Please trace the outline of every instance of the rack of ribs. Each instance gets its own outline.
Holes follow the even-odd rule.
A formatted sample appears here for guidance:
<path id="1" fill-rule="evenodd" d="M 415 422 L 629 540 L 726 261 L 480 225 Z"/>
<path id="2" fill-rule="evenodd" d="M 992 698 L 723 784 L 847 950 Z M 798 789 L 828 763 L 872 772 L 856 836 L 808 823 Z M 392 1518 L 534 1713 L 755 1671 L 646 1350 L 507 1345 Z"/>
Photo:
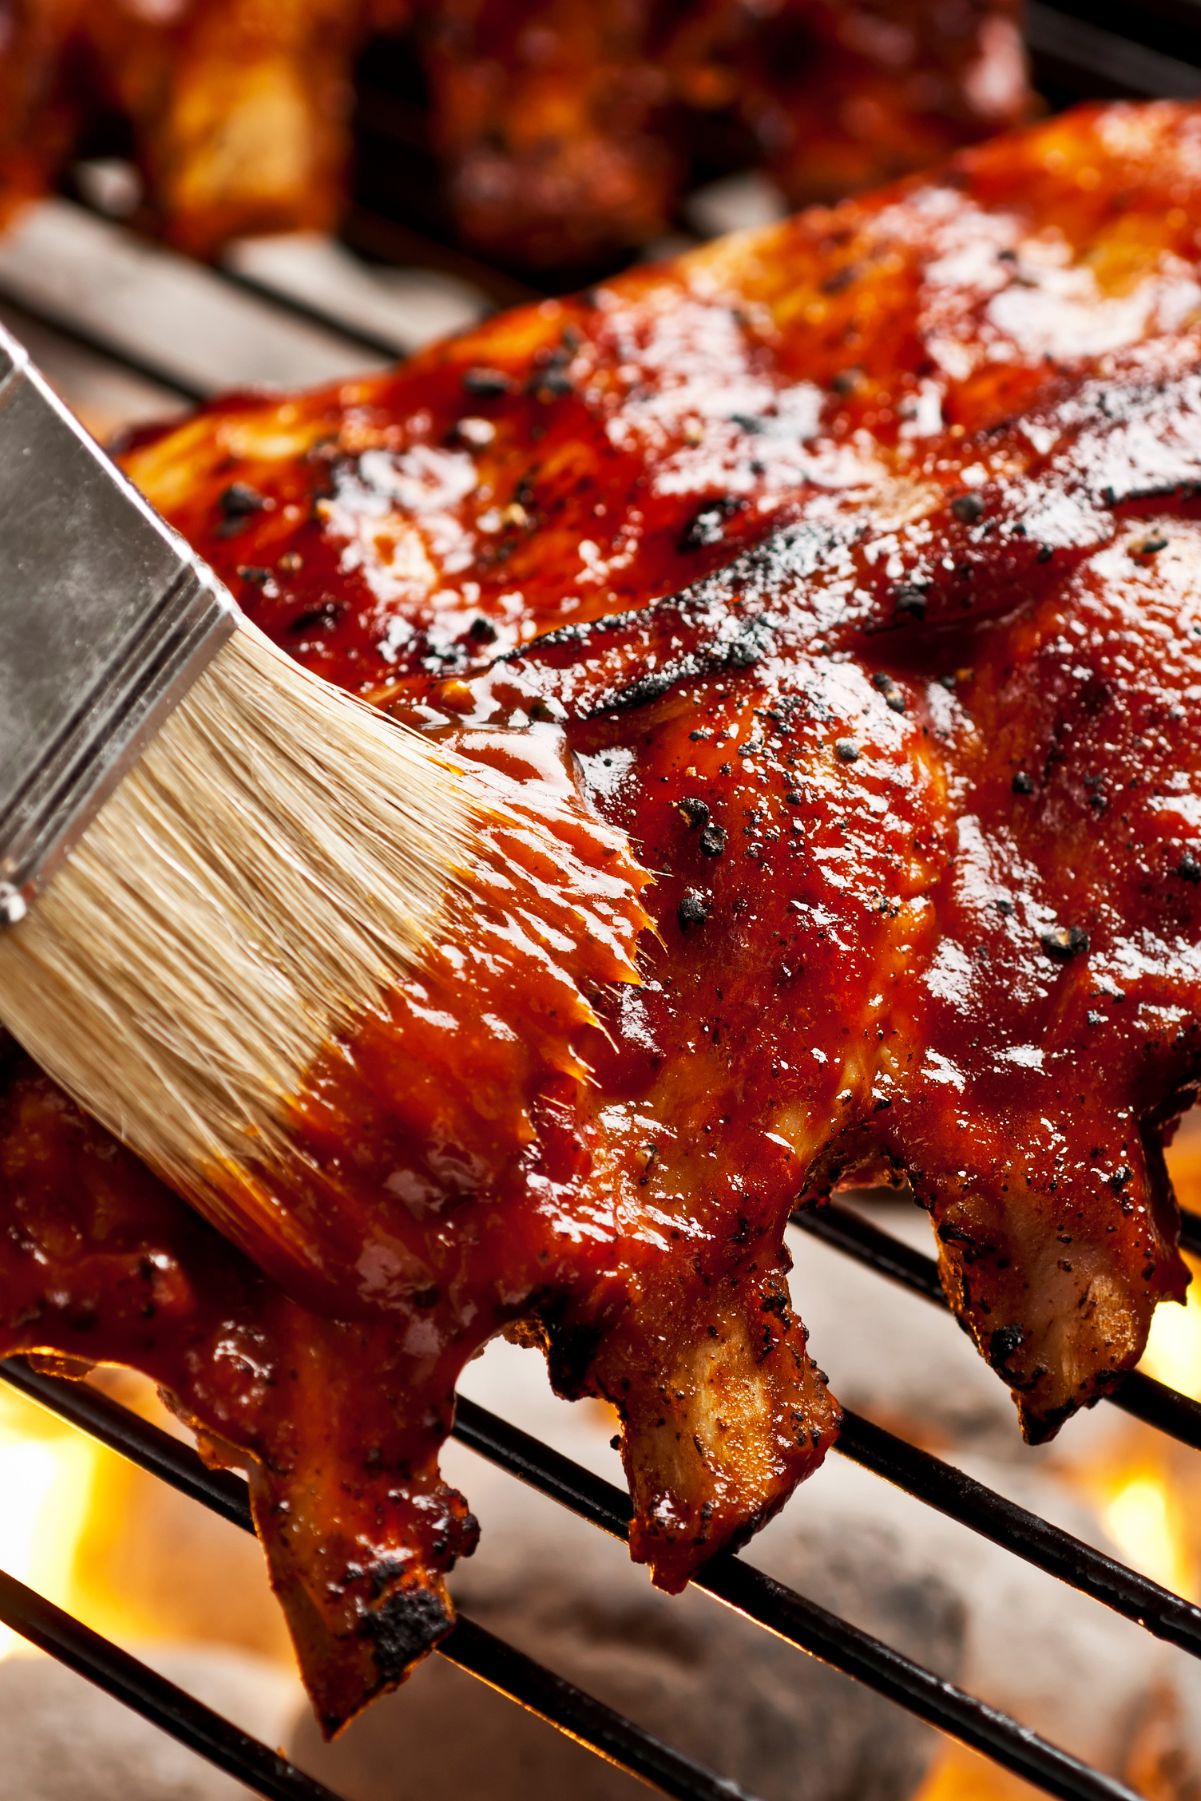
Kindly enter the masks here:
<path id="1" fill-rule="evenodd" d="M 377 37 L 398 40 L 392 52 L 421 70 L 428 94 L 422 127 L 445 174 L 447 198 L 460 234 L 504 263 L 559 269 L 613 258 L 666 232 L 699 147 L 710 162 L 724 133 L 733 158 L 768 165 L 792 202 L 833 197 L 914 169 L 1026 116 L 1029 96 L 1015 0 L 693 0 L 452 0 L 416 7 L 408 0 L 180 0 L 168 7 L 120 0 L 0 0 L 0 208 L 38 192 L 100 124 L 120 123 L 144 181 L 146 222 L 188 251 L 211 257 L 229 238 L 270 229 L 328 229 L 339 217 L 349 179 L 356 57 Z M 414 173 L 389 164 L 413 157 L 394 127 L 401 102 L 375 97 L 386 131 L 370 148 L 373 180 L 411 186 Z"/>
<path id="2" fill-rule="evenodd" d="M 1201 107 L 1090 108 L 962 154 L 937 173 L 483 323 L 393 371 L 299 397 L 239 395 L 126 445 L 124 466 L 276 640 L 311 667 L 487 766 L 567 822 L 542 924 L 509 915 L 501 880 L 473 933 L 455 919 L 345 1067 L 317 1068 L 293 1115 L 315 1176 L 311 1194 L 234 1199 L 219 1231 L 176 1199 L 8 1045 L 0 1081 L 0 1344 L 7 1350 L 134 1365 L 161 1381 L 212 1457 L 249 1468 L 257 1521 L 320 1715 L 332 1730 L 439 1638 L 451 1619 L 444 1577 L 476 1527 L 437 1469 L 462 1365 L 499 1331 L 541 1346 L 560 1392 L 603 1397 L 618 1410 L 634 1518 L 630 1546 L 666 1589 L 771 1516 L 832 1443 L 839 1417 L 790 1300 L 785 1222 L 842 1183 L 905 1175 L 932 1220 L 949 1301 L 1039 1440 L 1138 1361 L 1155 1304 L 1186 1289 L 1162 1150 L 1201 1069 Z M 528 980 L 508 980 L 488 934 L 529 929 Z M 586 993 L 560 988 L 555 944 L 572 938 L 590 957 Z"/>

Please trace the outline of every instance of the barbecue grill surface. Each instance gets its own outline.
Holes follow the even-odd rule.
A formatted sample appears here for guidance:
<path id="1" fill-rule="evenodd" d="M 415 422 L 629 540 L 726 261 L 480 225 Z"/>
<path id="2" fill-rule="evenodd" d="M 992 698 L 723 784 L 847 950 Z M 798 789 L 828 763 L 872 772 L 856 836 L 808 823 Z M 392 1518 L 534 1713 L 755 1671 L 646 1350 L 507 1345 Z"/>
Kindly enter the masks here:
<path id="1" fill-rule="evenodd" d="M 98 397 L 112 384 L 114 415 L 148 418 L 242 381 L 304 386 L 383 362 L 416 347 L 387 310 L 336 269 L 326 283 L 270 254 L 217 271 L 197 268 L 127 235 L 100 204 L 112 186 L 101 168 L 65 199 L 47 202 L 0 245 L 0 307 L 35 349 L 49 336 L 62 361 L 76 358 Z M 731 1555 L 707 1564 L 695 1584 L 788 1642 L 842 1670 L 1049 1794 L 1079 1801 L 1138 1801 L 1131 1792 L 998 1711 Z M 474 305 L 506 305 L 533 296 L 522 281 L 455 248 L 413 163 L 422 153 L 410 97 L 395 92 L 396 71 L 382 59 L 364 69 L 357 201 L 344 232 L 352 249 L 405 266 L 416 315 L 469 316 Z M 1201 1610 L 867 1419 L 848 1413 L 837 1451 L 1193 1656 L 1201 1656 Z M 1029 7 L 1036 85 L 1055 106 L 1090 97 L 1201 96 L 1201 0 L 1154 0 L 1137 10 L 1062 0 Z M 0 1619 L 261 1795 L 301 1801 L 338 1801 L 326 1787 L 9 1576 L 0 1573 Z M 695 1801 L 731 1801 L 731 1786 L 465 1616 L 437 1652 L 662 1793 Z M 252 1532 L 244 1482 L 207 1468 L 194 1451 L 96 1391 L 11 1358 L 0 1369 L 10 1385 L 234 1524 Z M 461 1401 L 454 1433 L 469 1448 L 615 1538 L 626 1537 L 627 1495 L 474 1403 Z M 935 1263 L 842 1204 L 798 1215 L 795 1224 L 930 1305 L 946 1305 Z M 1201 1452 L 1201 1405 L 1139 1373 L 1127 1377 L 1108 1403 Z M 701 192 L 684 203 L 684 232 L 721 199 Z M 1201 1256 L 1201 1216 L 1184 1214 L 1181 1246 Z"/>

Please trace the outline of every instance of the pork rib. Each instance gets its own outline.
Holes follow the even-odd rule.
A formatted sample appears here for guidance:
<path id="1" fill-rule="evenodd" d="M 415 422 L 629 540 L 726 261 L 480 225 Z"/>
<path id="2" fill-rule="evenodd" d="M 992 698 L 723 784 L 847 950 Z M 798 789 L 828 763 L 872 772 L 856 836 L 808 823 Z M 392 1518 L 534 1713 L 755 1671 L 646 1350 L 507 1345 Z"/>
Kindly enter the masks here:
<path id="1" fill-rule="evenodd" d="M 449 200 L 461 233 L 501 262 L 562 269 L 612 258 L 667 231 L 698 137 L 711 165 L 720 136 L 742 133 L 729 152 L 769 163 L 793 200 L 832 197 L 931 163 L 955 147 L 1025 117 L 1029 99 L 1015 0 L 775 0 L 767 6 L 727 0 L 441 0 L 179 0 L 165 8 L 136 0 L 0 0 L 0 209 L 53 181 L 75 145 L 101 122 L 122 121 L 146 188 L 144 216 L 177 245 L 210 256 L 232 237 L 272 229 L 327 229 L 341 213 L 349 174 L 354 61 L 374 35 L 400 36 L 427 79 L 429 105 L 423 123 L 445 172 Z M 396 179 L 385 163 L 406 156 L 403 117 L 393 142 L 384 133 L 370 157 L 373 182 Z"/>
<path id="2" fill-rule="evenodd" d="M 581 296 L 498 318 L 395 371 L 297 399 L 238 396 L 127 447 L 126 467 L 218 569 L 257 621 L 298 658 L 481 761 L 582 796 L 568 884 L 596 931 L 588 1004 L 565 1014 L 537 983 L 506 985 L 452 930 L 434 953 L 468 972 L 453 1006 L 427 1005 L 433 960 L 362 1049 L 353 1083 L 316 1074 L 295 1115 L 331 1208 L 301 1195 L 231 1214 L 232 1249 L 13 1058 L 0 1114 L 4 1345 L 133 1363 L 163 1380 L 218 1456 L 250 1462 L 267 1549 L 326 1724 L 343 1719 L 446 1628 L 443 1574 L 472 1530 L 436 1472 L 459 1369 L 493 1332 L 539 1341 L 563 1393 L 603 1395 L 618 1408 L 634 1506 L 633 1549 L 667 1588 L 767 1517 L 824 1455 L 838 1418 L 788 1299 L 783 1229 L 791 1209 L 854 1175 L 904 1169 L 932 1216 L 951 1304 L 1014 1394 L 1028 1435 L 1045 1436 L 1138 1361 L 1154 1304 L 1185 1292 L 1162 1146 L 1201 1072 L 1201 516 L 1201 108 L 1168 105 L 1090 109 L 963 155 L 939 175 L 719 244 Z"/>

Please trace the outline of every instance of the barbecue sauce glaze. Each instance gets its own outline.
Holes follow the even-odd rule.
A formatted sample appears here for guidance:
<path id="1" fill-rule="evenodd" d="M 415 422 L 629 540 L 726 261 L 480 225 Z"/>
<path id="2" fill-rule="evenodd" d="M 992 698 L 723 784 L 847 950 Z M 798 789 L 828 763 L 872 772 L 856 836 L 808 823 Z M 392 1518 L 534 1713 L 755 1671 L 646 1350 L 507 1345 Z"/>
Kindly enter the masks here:
<path id="1" fill-rule="evenodd" d="M 563 1392 L 602 1394 L 619 1408 L 635 1513 L 631 1546 L 667 1588 L 771 1514 L 829 1445 L 837 1415 L 788 1298 L 784 1221 L 842 1179 L 905 1173 L 933 1219 L 947 1294 L 980 1349 L 1014 1391 L 1027 1434 L 1043 1438 L 1138 1359 L 1155 1302 L 1185 1290 L 1162 1142 L 1196 1086 L 1201 1005 L 1201 112 L 1169 106 L 1088 110 L 962 157 L 940 176 L 717 245 L 583 296 L 498 318 L 394 371 L 294 401 L 238 396 L 128 447 L 130 473 L 230 582 L 255 620 L 307 664 L 487 765 L 581 807 L 569 834 L 575 990 L 540 953 L 513 980 L 487 953 L 488 932 L 508 932 L 498 854 L 479 907 L 451 910 L 441 942 L 352 1046 L 331 1046 L 296 1101 L 293 1124 L 317 1171 L 312 1189 L 242 1210 L 236 1250 L 181 1206 L 13 1052 L 0 1102 L 5 1344 L 133 1364 L 161 1379 L 219 1457 L 249 1460 L 258 1521 L 322 1717 L 333 1727 L 437 1638 L 450 1619 L 442 1576 L 475 1528 L 436 1470 L 461 1365 L 499 1328 L 542 1344 Z"/>

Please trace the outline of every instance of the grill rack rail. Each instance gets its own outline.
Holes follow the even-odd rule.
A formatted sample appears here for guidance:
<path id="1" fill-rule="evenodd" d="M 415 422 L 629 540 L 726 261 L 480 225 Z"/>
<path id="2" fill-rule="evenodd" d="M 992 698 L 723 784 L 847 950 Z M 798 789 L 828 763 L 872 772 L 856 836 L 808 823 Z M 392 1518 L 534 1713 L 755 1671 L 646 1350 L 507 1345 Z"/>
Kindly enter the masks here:
<path id="1" fill-rule="evenodd" d="M 1131 1789 L 1080 1761 L 1012 1718 L 727 1552 L 706 1565 L 693 1584 L 777 1637 L 843 1671 L 1047 1794 L 1073 1801 L 1139 1801 Z M 1201 1658 L 1201 1609 L 872 1421 L 848 1411 L 837 1446 L 839 1453 L 1173 1645 Z M 0 1620 L 255 1792 L 284 1801 L 338 1801 L 330 1789 L 14 1578 L 0 1571 Z M 1201 0 L 1147 0 L 1136 23 L 1127 9 L 1075 0 L 1033 0 L 1027 31 L 1040 84 L 1055 104 L 1092 95 L 1201 97 Z M 734 1786 L 462 1614 L 438 1653 L 658 1792 L 687 1801 L 754 1801 Z M 209 283 L 272 311 L 286 330 L 301 325 L 295 358 L 279 378 L 297 386 L 338 372 L 328 357 L 388 359 L 411 348 L 402 335 L 259 272 L 178 270 L 164 252 L 146 253 L 104 221 L 103 257 L 114 269 L 115 289 L 144 277 L 183 281 L 199 295 Z M 167 352 L 143 344 L 101 283 L 95 295 L 69 280 L 29 281 L 30 267 L 9 268 L 0 243 L 0 304 L 102 367 L 119 369 L 164 403 L 204 401 L 212 390 L 184 338 Z M 196 1451 L 89 1385 L 50 1374 L 23 1358 L 0 1359 L 0 1380 L 239 1528 L 253 1532 L 245 1480 L 206 1466 Z M 628 1498 L 623 1491 L 469 1400 L 460 1399 L 453 1435 L 475 1452 L 617 1539 L 627 1535 Z M 419 225 L 408 223 L 403 192 L 375 211 L 359 206 L 348 223 L 347 241 L 361 252 L 466 278 L 491 304 L 512 304 L 539 292 L 461 251 L 418 209 Z M 928 1302 L 946 1308 L 935 1261 L 843 1204 L 796 1213 L 794 1225 Z M 1201 1450 L 1201 1403 L 1134 1371 L 1107 1401 L 1192 1449 Z M 368 92 L 360 123 L 369 149 L 414 151 L 412 113 Z M 99 225 L 100 210 L 86 193 L 62 224 L 73 233 Z M 1201 1214 L 1183 1213 L 1181 1246 L 1201 1256 Z M 207 320 L 198 360 L 211 366 L 220 322 Z M 238 371 L 223 368 L 222 386 L 238 381 Z"/>
<path id="2" fill-rule="evenodd" d="M 1008 1716 L 728 1552 L 705 1565 L 693 1584 L 785 1641 L 851 1675 L 1001 1766 L 1064 1801 L 1139 1801 L 1127 1786 L 1098 1772 Z M 845 1456 L 1172 1644 L 1201 1657 L 1201 1609 L 886 1429 L 848 1410 L 836 1449 Z M 265 1796 L 287 1801 L 337 1801 L 329 1790 L 13 1578 L 0 1573 L 0 1620 Z M 738 1790 L 462 1614 L 438 1653 L 662 1793 L 687 1801 L 753 1801 Z M 193 1449 L 94 1388 L 44 1372 L 22 1357 L 0 1360 L 0 1380 L 240 1528 L 253 1532 L 245 1481 L 230 1472 L 210 1470 Z M 628 1498 L 622 1491 L 466 1397 L 459 1400 L 453 1435 L 472 1450 L 617 1539 L 627 1537 Z M 946 1306 L 934 1261 L 839 1203 L 794 1215 L 793 1223 L 938 1306 Z M 1181 1408 L 1169 1431 L 1193 1448 L 1201 1448 L 1201 1406 L 1135 1371 L 1108 1400 L 1145 1419 L 1144 1386 Z M 1201 1246 L 1201 1215 L 1184 1213 L 1183 1244 Z"/>

